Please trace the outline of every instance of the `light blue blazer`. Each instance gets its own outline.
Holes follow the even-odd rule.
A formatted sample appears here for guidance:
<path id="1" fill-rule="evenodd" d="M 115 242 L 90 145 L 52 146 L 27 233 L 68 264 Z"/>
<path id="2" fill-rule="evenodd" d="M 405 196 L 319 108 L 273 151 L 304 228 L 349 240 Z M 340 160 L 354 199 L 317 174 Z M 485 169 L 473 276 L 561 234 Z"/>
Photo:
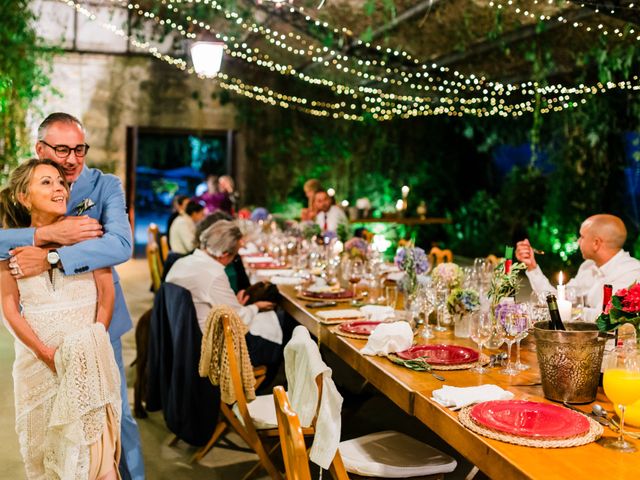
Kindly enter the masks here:
<path id="1" fill-rule="evenodd" d="M 120 181 L 116 176 L 102 173 L 101 170 L 89 168 L 85 165 L 79 177 L 73 186 L 68 203 L 68 215 L 76 215 L 76 206 L 85 199 L 91 199 L 95 205 L 84 213 L 98 220 L 103 227 L 104 235 L 100 238 L 81 242 L 75 245 L 58 248 L 65 275 L 71 275 L 117 265 L 129 260 L 132 253 L 132 234 L 126 210 L 124 192 Z M 115 341 L 132 328 L 132 321 L 126 306 L 118 275 L 114 269 L 113 273 L 116 296 L 113 315 L 109 330 L 111 340 Z M 33 246 L 35 228 L 23 228 L 19 229 L 0 229 L 0 260 L 8 259 L 10 250 L 20 246 Z"/>

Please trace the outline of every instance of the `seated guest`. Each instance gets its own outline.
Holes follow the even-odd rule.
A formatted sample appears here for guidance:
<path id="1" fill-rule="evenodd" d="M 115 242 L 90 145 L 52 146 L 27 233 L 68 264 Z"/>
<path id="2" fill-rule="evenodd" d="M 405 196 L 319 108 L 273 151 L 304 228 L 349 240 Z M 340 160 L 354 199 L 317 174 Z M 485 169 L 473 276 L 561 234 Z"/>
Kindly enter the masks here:
<path id="1" fill-rule="evenodd" d="M 614 291 L 627 287 L 634 282 L 640 280 L 640 261 L 630 256 L 628 252 L 622 250 L 627 234 L 626 228 L 621 219 L 614 215 L 601 214 L 588 217 L 581 225 L 578 242 L 584 261 L 579 268 L 577 275 L 567 283 L 567 287 L 573 287 L 578 295 L 585 295 L 585 306 L 582 318 L 586 321 L 594 321 L 602 311 L 603 289 L 604 284 L 611 284 Z M 527 266 L 526 274 L 530 281 L 532 289 L 538 293 L 556 291 L 542 272 L 535 259 L 534 252 L 527 238 L 526 239 L 517 243 L 516 252 L 516 258 Z"/>
<path id="2" fill-rule="evenodd" d="M 189 200 L 189 196 L 179 194 L 174 196 L 172 203 L 172 212 L 167 222 L 167 226 L 165 231 L 168 236 L 169 232 L 173 222 L 180 214 L 184 212 Z"/>
<path id="3" fill-rule="evenodd" d="M 169 242 L 173 252 L 185 254 L 191 252 L 194 247 L 194 236 L 197 223 L 203 219 L 205 215 L 204 207 L 197 202 L 190 200 L 187 205 L 184 212 L 176 218 L 171 226 L 169 233 Z"/>
<path id="4" fill-rule="evenodd" d="M 235 200 L 234 183 L 232 178 L 226 175 L 219 178 L 215 176 L 211 175 L 207 179 L 208 191 L 197 197 L 197 200 L 204 203 L 206 209 L 208 214 L 221 210 L 232 215 Z"/>
<path id="5" fill-rule="evenodd" d="M 314 195 L 318 192 L 324 190 L 320 183 L 318 179 L 309 179 L 304 183 L 303 188 L 308 203 L 307 207 L 302 209 L 301 214 L 301 221 L 314 221 L 317 214 L 317 212 L 314 208 L 313 203 Z"/>
<path id="6" fill-rule="evenodd" d="M 191 254 L 177 260 L 166 277 L 166 281 L 181 286 L 190 291 L 195 307 L 200 329 L 204 330 L 209 312 L 214 305 L 226 305 L 231 307 L 237 312 L 249 331 L 246 335 L 246 339 L 250 357 L 253 365 L 267 365 L 268 376 L 274 376 L 282 357 L 283 344 L 290 334 L 290 327 L 285 325 L 284 316 L 280 317 L 273 311 L 275 306 L 272 302 L 259 301 L 251 305 L 246 305 L 248 297 L 244 290 L 239 291 L 237 295 L 233 292 L 224 268 L 234 260 L 240 247 L 241 231 L 234 223 L 226 220 L 219 220 L 201 234 L 198 248 Z"/>
<path id="7" fill-rule="evenodd" d="M 336 205 L 332 205 L 332 201 L 331 198 L 326 191 L 323 190 L 315 193 L 313 203 L 314 208 L 318 212 L 315 218 L 315 222 L 319 225 L 324 232 L 328 231 L 337 232 L 338 226 L 341 224 L 348 225 L 348 220 L 343 210 Z"/>

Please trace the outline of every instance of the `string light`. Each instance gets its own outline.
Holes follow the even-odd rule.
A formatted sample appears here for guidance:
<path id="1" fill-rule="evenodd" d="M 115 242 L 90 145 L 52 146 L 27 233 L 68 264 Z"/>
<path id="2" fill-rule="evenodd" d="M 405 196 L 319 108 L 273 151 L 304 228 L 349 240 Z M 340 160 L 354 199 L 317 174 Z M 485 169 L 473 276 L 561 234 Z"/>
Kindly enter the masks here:
<path id="1" fill-rule="evenodd" d="M 425 115 L 447 115 L 452 116 L 473 115 L 484 117 L 495 115 L 506 116 L 521 116 L 525 113 L 534 111 L 534 102 L 528 100 L 514 104 L 508 104 L 501 98 L 496 98 L 495 92 L 484 91 L 485 95 L 482 99 L 451 98 L 443 97 L 435 99 L 422 98 L 423 101 L 439 102 L 445 105 L 413 104 L 408 105 L 400 101 L 396 103 L 384 101 L 379 97 L 354 98 L 355 102 L 349 105 L 345 102 L 326 102 L 286 95 L 268 88 L 250 85 L 220 72 L 213 77 L 198 77 L 219 79 L 221 87 L 239 94 L 265 103 L 283 108 L 291 108 L 316 116 L 357 121 L 364 120 L 363 113 L 369 113 L 376 120 L 387 120 L 397 117 L 406 118 Z M 594 95 L 614 88 L 640 90 L 640 86 L 628 82 L 610 83 L 604 85 L 599 83 L 595 86 L 581 86 L 570 88 L 560 87 L 556 85 L 540 87 L 534 82 L 523 84 L 530 90 L 524 90 L 522 94 L 534 95 L 537 91 L 542 94 L 540 110 L 543 114 L 568 108 L 574 108 L 586 102 L 586 98 L 574 99 L 570 95 Z M 193 69 L 188 67 L 185 61 L 159 52 L 157 48 L 128 36 L 122 29 L 102 22 L 101 26 L 126 39 L 138 48 L 147 51 L 155 57 L 191 75 L 195 74 Z M 95 22 L 98 18 L 85 8 L 71 0 L 61 0 Z M 480 106 L 474 108 L 473 103 L 489 102 L 489 108 Z M 560 95 L 554 98 L 546 98 L 547 93 Z M 507 86 L 509 91 L 513 91 L 514 86 Z M 637 76 L 632 79 L 637 83 Z"/>

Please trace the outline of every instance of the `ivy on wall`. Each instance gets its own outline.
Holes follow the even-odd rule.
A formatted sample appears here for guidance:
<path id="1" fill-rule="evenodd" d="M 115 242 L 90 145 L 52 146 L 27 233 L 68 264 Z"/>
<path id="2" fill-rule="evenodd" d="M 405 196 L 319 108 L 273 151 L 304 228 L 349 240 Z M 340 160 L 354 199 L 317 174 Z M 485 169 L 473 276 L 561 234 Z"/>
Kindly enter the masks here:
<path id="1" fill-rule="evenodd" d="M 31 146 L 26 124 L 27 110 L 34 108 L 34 100 L 38 98 L 49 84 L 48 71 L 52 52 L 40 49 L 37 35 L 33 28 L 35 17 L 29 6 L 29 0 L 0 0 L 1 12 L 0 44 L 2 48 L 0 59 L 0 183 L 4 182 L 10 170 L 23 158 L 29 154 Z"/>

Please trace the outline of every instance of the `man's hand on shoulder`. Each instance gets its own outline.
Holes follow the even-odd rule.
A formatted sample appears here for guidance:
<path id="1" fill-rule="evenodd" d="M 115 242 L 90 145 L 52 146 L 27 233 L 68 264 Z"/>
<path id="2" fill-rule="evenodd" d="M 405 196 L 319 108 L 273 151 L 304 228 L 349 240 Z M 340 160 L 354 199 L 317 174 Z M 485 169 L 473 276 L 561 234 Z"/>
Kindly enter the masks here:
<path id="1" fill-rule="evenodd" d="M 87 240 L 99 238 L 103 235 L 103 231 L 102 227 L 98 221 L 85 215 L 77 217 L 73 216 L 68 216 L 59 221 L 52 224 L 36 228 L 35 235 L 35 245 L 41 246 L 53 243 L 65 246 L 72 245 Z"/>
<path id="2" fill-rule="evenodd" d="M 50 265 L 47 259 L 48 250 L 39 247 L 26 246 L 15 248 L 9 252 L 11 256 L 9 262 L 9 268 L 12 275 L 15 279 L 34 276 L 38 275 L 50 269 Z"/>

